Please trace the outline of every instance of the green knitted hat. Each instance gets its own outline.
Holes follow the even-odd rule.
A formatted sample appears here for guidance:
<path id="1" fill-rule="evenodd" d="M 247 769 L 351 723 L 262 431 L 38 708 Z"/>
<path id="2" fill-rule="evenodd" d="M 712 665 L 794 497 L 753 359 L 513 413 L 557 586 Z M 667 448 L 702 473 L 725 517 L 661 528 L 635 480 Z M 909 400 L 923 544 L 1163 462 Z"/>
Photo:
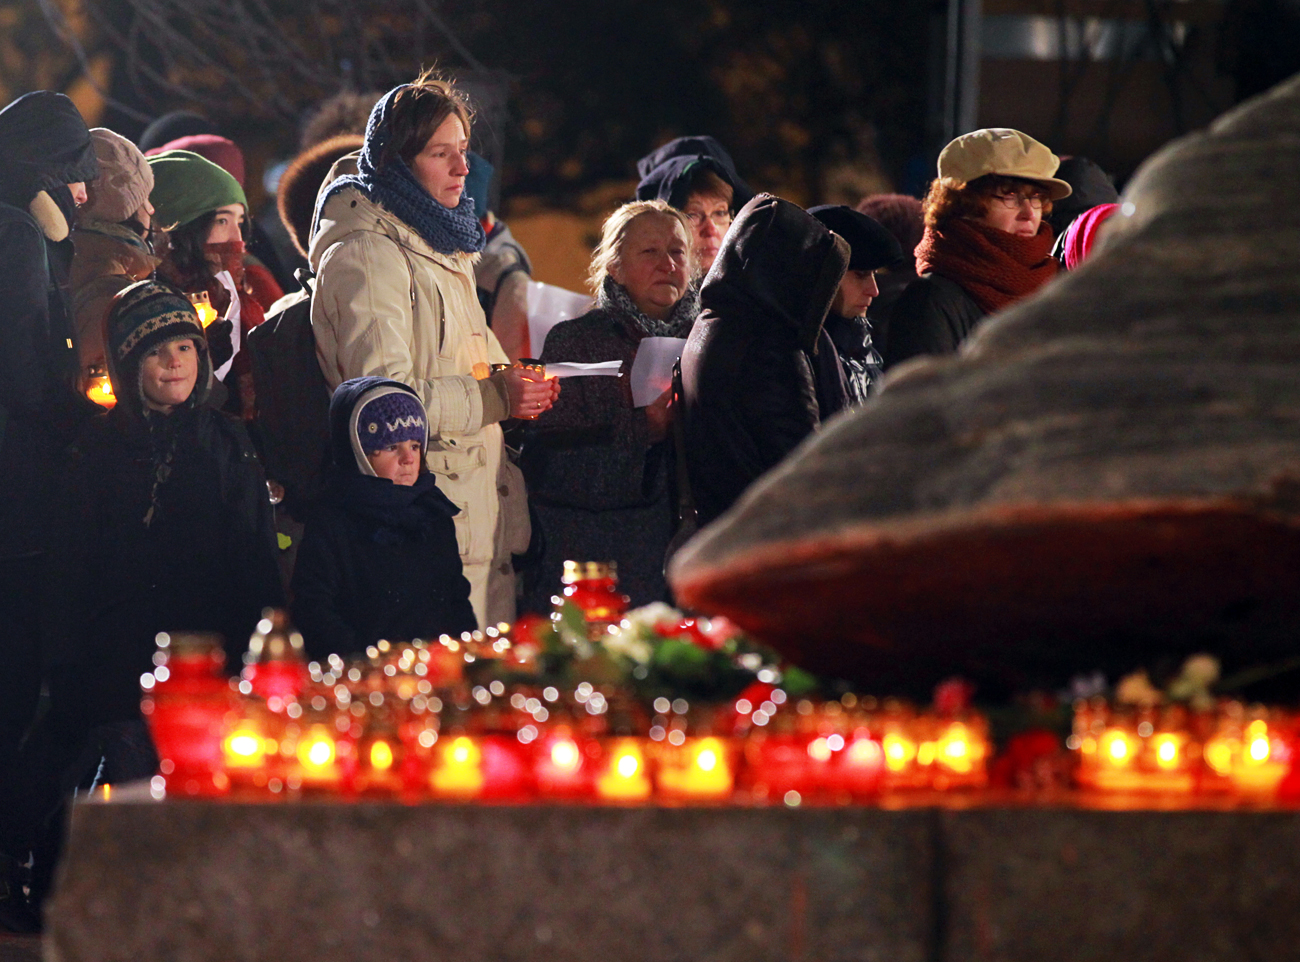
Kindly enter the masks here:
<path id="1" fill-rule="evenodd" d="M 243 190 L 233 176 L 217 165 L 195 153 L 183 150 L 169 150 L 147 158 L 156 182 L 149 198 L 155 209 L 155 219 L 163 227 L 169 230 L 189 222 L 207 213 L 232 204 L 242 204 L 247 214 L 247 200 Z"/>

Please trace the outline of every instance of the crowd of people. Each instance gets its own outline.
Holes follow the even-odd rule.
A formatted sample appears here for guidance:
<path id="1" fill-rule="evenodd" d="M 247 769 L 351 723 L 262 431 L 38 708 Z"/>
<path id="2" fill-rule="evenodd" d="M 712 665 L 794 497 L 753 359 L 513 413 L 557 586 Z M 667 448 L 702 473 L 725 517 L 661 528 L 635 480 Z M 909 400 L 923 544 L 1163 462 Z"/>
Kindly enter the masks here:
<path id="1" fill-rule="evenodd" d="M 953 353 L 978 324 L 1081 263 L 1118 197 L 1096 164 L 1073 157 L 1073 176 L 1047 146 L 1014 129 L 979 129 L 947 145 L 925 200 L 890 194 L 811 210 L 749 187 L 713 137 L 679 137 L 638 161 L 636 197 L 609 214 L 589 268 L 594 307 L 531 344 L 527 312 L 528 255 L 487 205 L 492 167 L 470 149 L 473 111 L 456 85 L 428 74 L 331 115 L 281 180 L 276 224 L 258 223 L 248 205 L 241 151 L 196 114 L 168 115 L 135 142 L 85 123 L 68 97 L 47 91 L 24 95 L 0 111 L 0 471 L 0 622 L 5 633 L 0 687 L 0 923 L 48 889 L 60 800 L 79 789 L 151 776 L 158 761 L 138 706 L 158 631 L 220 632 L 234 663 L 264 607 L 289 607 L 312 658 L 357 656 L 377 640 L 454 634 L 550 609 L 567 560 L 612 561 L 634 605 L 669 598 L 664 559 L 697 527 L 715 519 L 829 418 L 869 401 L 888 369 L 918 355 Z M 675 339 L 681 357 L 669 385 L 636 399 L 630 374 L 644 339 Z M 621 376 L 547 377 L 547 364 L 617 362 Z M 265 348 L 306 351 L 298 368 L 258 363 Z M 284 424 L 298 440 L 320 438 L 286 453 Z M 90 400 L 111 385 L 111 411 Z"/>

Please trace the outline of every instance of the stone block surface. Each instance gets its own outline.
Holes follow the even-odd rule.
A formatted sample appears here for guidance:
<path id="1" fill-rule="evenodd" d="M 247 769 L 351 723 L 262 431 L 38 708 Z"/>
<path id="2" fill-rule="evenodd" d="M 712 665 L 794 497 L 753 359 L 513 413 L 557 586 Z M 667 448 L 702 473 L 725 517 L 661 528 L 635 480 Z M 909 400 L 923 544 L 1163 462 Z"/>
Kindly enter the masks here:
<path id="1" fill-rule="evenodd" d="M 869 960 L 917 962 L 933 957 L 932 811 L 861 809 L 612 808 L 358 805 L 248 805 L 187 802 L 163 804 L 96 804 L 77 806 L 61 881 L 49 911 L 48 956 L 60 962 L 228 962 L 232 960 L 594 960 Z"/>
<path id="2" fill-rule="evenodd" d="M 1203 811 L 1091 811 L 1060 809 L 987 808 L 940 813 L 941 841 L 938 849 L 943 881 L 941 918 L 943 959 L 953 962 L 1038 962 L 1042 960 L 1218 962 L 1222 960 L 1296 958 L 1300 950 L 1300 816 L 1293 812 Z"/>

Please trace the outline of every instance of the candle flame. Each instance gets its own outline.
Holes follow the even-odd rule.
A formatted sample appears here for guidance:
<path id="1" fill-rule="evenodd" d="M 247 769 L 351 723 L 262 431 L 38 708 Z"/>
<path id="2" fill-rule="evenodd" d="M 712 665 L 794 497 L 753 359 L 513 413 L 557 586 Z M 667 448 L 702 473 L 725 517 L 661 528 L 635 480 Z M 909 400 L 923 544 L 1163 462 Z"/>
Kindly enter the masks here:
<path id="1" fill-rule="evenodd" d="M 640 767 L 640 762 L 638 758 L 635 754 L 629 752 L 620 755 L 617 760 L 615 768 L 621 778 L 629 779 L 636 775 Z"/>
<path id="2" fill-rule="evenodd" d="M 566 773 L 571 773 L 577 770 L 581 762 L 581 756 L 577 745 L 571 739 L 563 738 L 555 741 L 551 748 L 550 756 L 552 764 L 558 769 Z"/>
<path id="3" fill-rule="evenodd" d="M 890 733 L 883 738 L 883 749 L 889 770 L 895 772 L 903 771 L 916 755 L 916 747 L 914 743 L 895 733 Z"/>
<path id="4" fill-rule="evenodd" d="M 1170 735 L 1161 735 L 1156 737 L 1156 761 L 1159 768 L 1167 770 L 1176 768 L 1179 758 L 1179 747 L 1177 737 Z"/>
<path id="5" fill-rule="evenodd" d="M 860 766 L 876 766 L 881 762 L 882 750 L 876 741 L 868 737 L 860 737 L 851 742 L 845 757 L 847 762 Z"/>
<path id="6" fill-rule="evenodd" d="M 818 738 L 808 744 L 807 751 L 808 755 L 815 761 L 824 762 L 829 760 L 833 754 L 826 738 Z"/>
<path id="7" fill-rule="evenodd" d="M 372 768 L 382 771 L 389 769 L 393 765 L 394 756 L 391 748 L 387 742 L 381 739 L 374 742 L 371 747 L 370 754 L 370 763 Z"/>
<path id="8" fill-rule="evenodd" d="M 237 732 L 230 737 L 227 742 L 227 747 L 232 754 L 245 758 L 251 758 L 262 751 L 262 740 L 255 735 L 247 732 Z"/>

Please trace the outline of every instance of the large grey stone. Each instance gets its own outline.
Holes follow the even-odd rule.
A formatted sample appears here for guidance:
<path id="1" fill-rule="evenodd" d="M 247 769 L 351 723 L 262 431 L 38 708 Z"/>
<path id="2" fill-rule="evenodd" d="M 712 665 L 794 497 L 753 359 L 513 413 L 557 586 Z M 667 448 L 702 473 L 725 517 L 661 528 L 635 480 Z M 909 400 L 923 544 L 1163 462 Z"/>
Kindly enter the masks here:
<path id="1" fill-rule="evenodd" d="M 1153 655 L 1211 650 L 1250 663 L 1289 655 L 1300 619 L 1300 263 L 1300 88 L 1299 76 L 1153 155 L 1134 176 L 1090 261 L 981 325 L 958 356 L 922 359 L 891 372 L 881 393 L 861 408 L 829 423 L 674 556 L 669 576 L 679 602 L 713 614 L 725 614 L 808 668 L 873 686 L 905 660 L 920 672 L 1067 673 L 1106 666 L 1117 671 Z"/>

